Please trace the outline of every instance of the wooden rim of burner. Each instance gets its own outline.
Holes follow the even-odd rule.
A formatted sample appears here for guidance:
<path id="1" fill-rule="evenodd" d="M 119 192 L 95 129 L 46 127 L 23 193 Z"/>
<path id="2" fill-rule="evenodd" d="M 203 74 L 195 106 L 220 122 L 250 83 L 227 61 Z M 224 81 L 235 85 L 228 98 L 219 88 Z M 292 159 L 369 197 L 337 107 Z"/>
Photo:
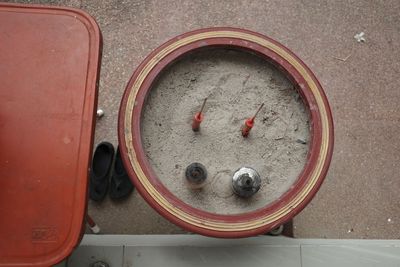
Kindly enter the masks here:
<path id="1" fill-rule="evenodd" d="M 152 52 L 139 66 L 132 76 L 127 86 L 120 106 L 118 126 L 118 135 L 122 158 L 128 173 L 139 192 L 149 204 L 163 216 L 178 225 L 190 231 L 209 236 L 234 238 L 251 236 L 264 233 L 288 221 L 303 209 L 316 193 L 326 175 L 332 156 L 334 138 L 332 117 L 328 101 L 319 82 L 311 71 L 297 56 L 284 46 L 272 39 L 257 33 L 246 30 L 233 28 L 209 28 L 194 31 L 178 36 L 165 43 Z M 248 51 L 255 53 L 273 64 L 283 72 L 296 86 L 310 114 L 310 146 L 307 157 L 307 162 L 292 187 L 274 202 L 254 211 L 239 214 L 225 215 L 212 213 L 192 207 L 175 196 L 162 184 L 153 171 L 148 161 L 143 148 L 140 128 L 142 113 L 146 97 L 154 81 L 163 69 L 183 55 L 203 47 L 225 47 Z"/>

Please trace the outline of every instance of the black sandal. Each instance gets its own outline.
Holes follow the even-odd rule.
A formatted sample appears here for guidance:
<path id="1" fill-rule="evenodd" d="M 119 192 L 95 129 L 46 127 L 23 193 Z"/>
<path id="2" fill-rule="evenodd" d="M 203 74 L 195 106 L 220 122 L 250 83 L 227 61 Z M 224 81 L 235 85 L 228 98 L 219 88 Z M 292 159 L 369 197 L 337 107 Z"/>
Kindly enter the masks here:
<path id="1" fill-rule="evenodd" d="M 113 174 L 111 178 L 110 197 L 111 199 L 116 200 L 125 198 L 130 195 L 134 188 L 134 187 L 124 167 L 121 157 L 119 147 L 117 149 L 116 157 Z"/>
<path id="2" fill-rule="evenodd" d="M 97 201 L 101 201 L 105 198 L 109 185 L 109 178 L 114 156 L 114 148 L 112 144 L 108 142 L 103 142 L 98 144 L 95 151 L 92 161 L 92 167 L 91 165 L 90 175 L 89 196 L 92 200 Z"/>

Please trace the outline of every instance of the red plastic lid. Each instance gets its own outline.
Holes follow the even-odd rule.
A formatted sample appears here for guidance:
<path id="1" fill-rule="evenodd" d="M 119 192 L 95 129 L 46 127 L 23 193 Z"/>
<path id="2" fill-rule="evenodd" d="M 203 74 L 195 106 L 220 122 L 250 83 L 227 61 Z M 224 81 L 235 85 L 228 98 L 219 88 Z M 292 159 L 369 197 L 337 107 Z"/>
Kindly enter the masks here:
<path id="1" fill-rule="evenodd" d="M 0 179 L 0 266 L 50 266 L 60 261 L 69 255 L 80 240 L 87 201 L 88 168 L 92 149 L 95 112 L 97 96 L 96 83 L 98 74 L 100 43 L 100 32 L 94 20 L 84 12 L 72 9 L 36 6 L 0 4 Z"/>

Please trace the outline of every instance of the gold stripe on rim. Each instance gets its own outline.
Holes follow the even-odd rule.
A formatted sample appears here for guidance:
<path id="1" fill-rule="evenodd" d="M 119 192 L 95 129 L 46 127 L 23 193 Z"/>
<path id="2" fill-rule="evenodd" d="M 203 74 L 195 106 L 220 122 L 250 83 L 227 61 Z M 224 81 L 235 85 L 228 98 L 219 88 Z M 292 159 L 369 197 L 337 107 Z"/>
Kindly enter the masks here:
<path id="1" fill-rule="evenodd" d="M 135 80 L 128 97 L 125 113 L 125 119 L 124 128 L 126 146 L 131 164 L 140 182 L 151 197 L 164 209 L 173 216 L 191 225 L 210 230 L 226 232 L 241 231 L 250 230 L 261 227 L 274 222 L 285 216 L 299 205 L 305 199 L 315 186 L 322 171 L 326 159 L 328 155 L 328 147 L 330 135 L 327 108 L 315 82 L 305 68 L 291 55 L 282 48 L 275 44 L 263 38 L 248 33 L 220 30 L 222 31 L 213 31 L 195 34 L 178 40 L 164 48 L 148 61 Z M 291 64 L 304 78 L 314 96 L 321 115 L 322 127 L 322 141 L 320 149 L 319 157 L 307 183 L 301 191 L 288 203 L 283 207 L 271 214 L 245 222 L 227 222 L 212 220 L 206 220 L 185 212 L 171 204 L 149 181 L 143 171 L 137 159 L 136 151 L 134 149 L 132 141 L 132 126 L 131 121 L 136 98 L 138 91 L 146 77 L 158 62 L 170 53 L 183 46 L 199 40 L 211 38 L 224 38 L 236 38 L 256 43 L 271 50 L 276 53 Z"/>

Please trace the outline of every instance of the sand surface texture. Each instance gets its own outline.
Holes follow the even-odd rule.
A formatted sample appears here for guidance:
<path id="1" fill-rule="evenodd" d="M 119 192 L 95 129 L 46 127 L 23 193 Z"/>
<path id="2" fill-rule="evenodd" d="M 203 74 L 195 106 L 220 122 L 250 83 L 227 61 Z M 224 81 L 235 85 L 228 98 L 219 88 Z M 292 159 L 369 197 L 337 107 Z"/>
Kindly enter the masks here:
<path id="1" fill-rule="evenodd" d="M 147 98 L 142 119 L 142 140 L 147 157 L 158 179 L 176 196 L 192 206 L 209 212 L 221 214 L 236 214 L 259 209 L 275 201 L 292 186 L 304 166 L 308 150 L 309 132 L 309 116 L 304 104 L 288 79 L 272 65 L 254 55 L 233 50 L 216 49 L 200 51 L 186 56 L 168 67 L 153 86 Z M 233 194 L 231 180 L 234 172 L 242 166 L 255 168 L 263 179 L 260 191 L 250 199 L 242 199 Z M 184 176 L 186 167 L 193 162 L 200 162 L 207 168 L 208 176 L 205 186 L 200 190 L 194 190 L 187 186 Z M 256 118 L 255 125 L 248 138 L 243 138 L 240 131 L 245 119 L 252 116 L 262 102 L 265 105 Z M 199 133 L 192 132 L 191 123 L 193 115 L 199 110 L 203 99 L 209 97 L 204 110 L 205 117 Z"/>

